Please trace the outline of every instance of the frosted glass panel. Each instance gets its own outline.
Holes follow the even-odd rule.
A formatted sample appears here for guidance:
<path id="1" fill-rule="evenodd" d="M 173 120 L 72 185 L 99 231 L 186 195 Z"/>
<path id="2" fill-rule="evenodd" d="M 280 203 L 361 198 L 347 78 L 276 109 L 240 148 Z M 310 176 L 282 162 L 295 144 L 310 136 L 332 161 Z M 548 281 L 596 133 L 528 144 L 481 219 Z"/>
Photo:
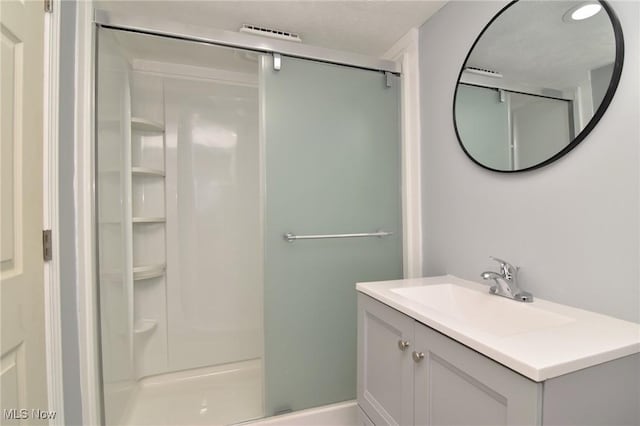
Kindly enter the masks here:
<path id="1" fill-rule="evenodd" d="M 399 124 L 400 80 L 395 76 L 390 88 L 382 73 L 284 57 L 281 71 L 273 71 L 271 57 L 265 56 L 262 60 L 263 107 L 266 178 L 265 233 L 265 325 L 266 415 L 353 399 L 356 395 L 356 282 L 402 278 L 401 203 Z M 284 241 L 283 234 L 290 232 L 301 235 L 374 232 L 381 229 L 393 232 L 391 237 L 377 238 L 305 240 L 291 243 Z"/>
<path id="2" fill-rule="evenodd" d="M 512 170 L 511 164 L 509 143 L 510 133 L 508 118 L 508 104 L 505 100 L 501 101 L 499 91 L 495 89 L 460 84 L 457 89 L 455 110 L 457 129 L 460 139 L 464 141 L 464 147 L 472 157 L 487 167 L 500 170 Z"/>

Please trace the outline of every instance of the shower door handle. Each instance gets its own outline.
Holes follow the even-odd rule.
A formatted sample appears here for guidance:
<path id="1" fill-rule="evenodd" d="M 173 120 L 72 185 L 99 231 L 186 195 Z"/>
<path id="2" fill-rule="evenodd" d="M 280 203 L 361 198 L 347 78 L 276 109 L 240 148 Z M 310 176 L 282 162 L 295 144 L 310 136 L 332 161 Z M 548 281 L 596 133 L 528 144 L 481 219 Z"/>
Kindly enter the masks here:
<path id="1" fill-rule="evenodd" d="M 362 233 L 340 234 L 330 234 L 308 235 L 296 235 L 290 232 L 284 234 L 283 239 L 288 242 L 293 242 L 297 240 L 324 239 L 349 238 L 374 237 L 384 237 L 393 235 L 393 233 L 388 231 L 378 230 L 379 231 L 368 233 Z"/>

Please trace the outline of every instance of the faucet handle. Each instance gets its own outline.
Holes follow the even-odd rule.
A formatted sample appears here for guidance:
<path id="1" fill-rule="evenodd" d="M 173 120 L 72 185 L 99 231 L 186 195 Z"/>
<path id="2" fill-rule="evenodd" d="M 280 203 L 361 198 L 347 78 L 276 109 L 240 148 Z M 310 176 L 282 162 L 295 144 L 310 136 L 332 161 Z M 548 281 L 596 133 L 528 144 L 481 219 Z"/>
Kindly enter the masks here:
<path id="1" fill-rule="evenodd" d="M 509 278 L 514 275 L 516 275 L 519 269 L 519 267 L 515 266 L 504 260 L 497 258 L 493 256 L 489 256 L 489 258 L 499 263 L 500 264 L 501 274 L 502 272 L 505 276 L 505 277 Z"/>
<path id="2" fill-rule="evenodd" d="M 493 256 L 489 256 L 490 259 L 495 261 L 499 263 L 501 267 L 505 267 L 506 266 L 510 264 L 507 261 L 497 258 Z"/>

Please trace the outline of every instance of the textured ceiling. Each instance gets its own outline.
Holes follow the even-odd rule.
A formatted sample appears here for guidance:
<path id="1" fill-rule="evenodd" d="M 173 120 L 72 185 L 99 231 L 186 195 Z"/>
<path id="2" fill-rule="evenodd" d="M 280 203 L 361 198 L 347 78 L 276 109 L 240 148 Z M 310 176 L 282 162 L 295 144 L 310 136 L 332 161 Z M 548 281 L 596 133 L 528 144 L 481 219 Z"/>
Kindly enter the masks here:
<path id="1" fill-rule="evenodd" d="M 291 1 L 147 1 L 110 0 L 96 2 L 96 8 L 120 14 L 139 15 L 164 21 L 168 20 L 232 31 L 237 31 L 242 24 L 249 24 L 274 28 L 299 34 L 304 43 L 312 45 L 374 56 L 382 55 L 411 28 L 419 26 L 445 4 L 445 1 L 374 1 L 370 0 L 332 1 L 303 0 Z"/>
<path id="2" fill-rule="evenodd" d="M 560 89 L 571 88 L 586 79 L 588 70 L 612 63 L 615 58 L 615 39 L 612 25 L 604 9 L 593 17 L 582 21 L 564 22 L 563 15 L 578 3 L 574 1 L 521 1 L 508 9 L 489 27 L 475 47 L 467 65 L 485 69 L 490 69 L 502 74 L 507 81 L 526 81 L 530 86 Z"/>

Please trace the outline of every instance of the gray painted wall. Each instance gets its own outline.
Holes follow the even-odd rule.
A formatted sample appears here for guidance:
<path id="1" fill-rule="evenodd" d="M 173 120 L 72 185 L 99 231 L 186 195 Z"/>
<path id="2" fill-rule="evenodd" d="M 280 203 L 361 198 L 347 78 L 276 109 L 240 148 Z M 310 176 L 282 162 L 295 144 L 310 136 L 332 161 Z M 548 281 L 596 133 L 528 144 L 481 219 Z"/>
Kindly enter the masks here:
<path id="1" fill-rule="evenodd" d="M 591 70 L 590 75 L 592 91 L 593 109 L 597 110 L 607 91 L 614 66 L 613 64 L 610 64 Z"/>
<path id="2" fill-rule="evenodd" d="M 478 282 L 480 272 L 494 267 L 488 256 L 502 257 L 521 267 L 521 283 L 523 288 L 542 298 L 634 321 L 640 322 L 640 196 L 640 129 L 638 125 L 640 94 L 640 3 L 610 1 L 620 19 L 624 31 L 626 56 L 620 85 L 610 107 L 594 131 L 575 149 L 562 159 L 537 171 L 508 175 L 489 172 L 473 164 L 458 146 L 452 119 L 452 105 L 457 76 L 468 50 L 484 26 L 507 2 L 456 2 L 448 4 L 422 26 L 420 33 L 423 187 L 425 275 L 430 276 L 449 273 Z"/>
<path id="3" fill-rule="evenodd" d="M 82 416 L 79 359 L 77 306 L 76 293 L 76 268 L 74 182 L 74 110 L 75 94 L 74 87 L 75 65 L 75 43 L 76 3 L 71 1 L 61 1 L 60 5 L 61 21 L 59 87 L 59 207 L 60 275 L 62 343 L 63 355 L 63 376 L 65 419 L 65 425 L 82 425 Z"/>

